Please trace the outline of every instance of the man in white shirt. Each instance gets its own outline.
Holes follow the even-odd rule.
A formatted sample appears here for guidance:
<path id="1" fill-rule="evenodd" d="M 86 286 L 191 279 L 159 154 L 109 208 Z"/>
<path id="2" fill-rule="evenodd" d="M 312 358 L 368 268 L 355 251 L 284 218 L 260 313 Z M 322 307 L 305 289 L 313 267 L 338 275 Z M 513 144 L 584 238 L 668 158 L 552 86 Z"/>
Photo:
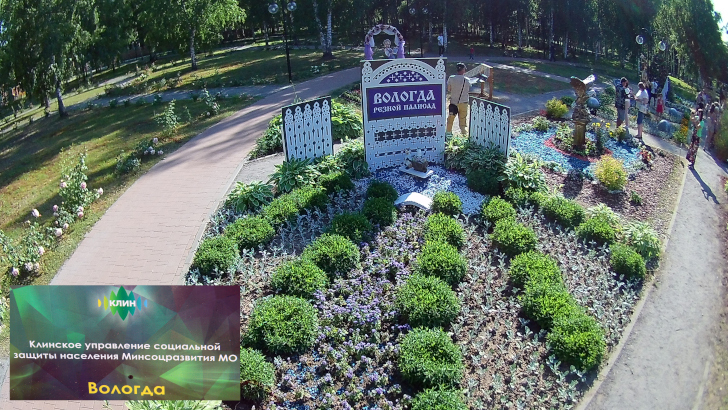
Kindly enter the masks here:
<path id="1" fill-rule="evenodd" d="M 439 34 L 437 38 L 439 50 L 439 55 L 441 58 L 444 54 L 444 36 Z"/>
<path id="2" fill-rule="evenodd" d="M 448 133 L 452 133 L 453 124 L 456 116 L 458 116 L 460 129 L 463 135 L 467 135 L 467 120 L 470 82 L 465 76 L 466 67 L 464 63 L 457 63 L 456 67 L 457 71 L 457 75 L 451 76 L 448 80 L 447 89 L 450 94 L 450 103 L 446 131 Z"/>
<path id="3" fill-rule="evenodd" d="M 641 139 L 642 137 L 643 126 L 644 116 L 648 113 L 649 101 L 649 95 L 647 91 L 643 82 L 638 83 L 639 91 L 635 94 L 635 99 L 637 103 L 638 112 L 637 121 L 637 128 L 638 130 L 637 137 Z"/>

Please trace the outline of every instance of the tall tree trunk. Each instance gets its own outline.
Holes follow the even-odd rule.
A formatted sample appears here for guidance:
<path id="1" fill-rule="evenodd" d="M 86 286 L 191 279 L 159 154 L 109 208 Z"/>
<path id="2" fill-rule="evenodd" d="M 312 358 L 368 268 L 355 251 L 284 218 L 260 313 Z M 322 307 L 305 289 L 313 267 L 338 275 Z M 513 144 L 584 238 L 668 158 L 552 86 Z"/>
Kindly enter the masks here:
<path id="1" fill-rule="evenodd" d="M 492 49 L 493 45 L 494 38 L 493 25 L 492 18 L 491 16 L 489 23 L 489 32 L 490 46 Z"/>
<path id="2" fill-rule="evenodd" d="M 326 45 L 326 39 L 318 12 L 318 2 L 317 0 L 313 0 L 313 8 L 315 20 L 319 33 L 321 48 L 325 55 Z"/>
<path id="3" fill-rule="evenodd" d="M 195 29 L 191 29 L 190 32 L 190 50 L 191 66 L 191 70 L 197 70 L 197 64 L 195 50 L 194 37 L 195 33 Z"/>
<path id="4" fill-rule="evenodd" d="M 60 79 L 58 78 L 57 74 L 54 74 L 55 78 L 55 92 L 57 100 L 58 106 L 58 110 L 60 118 L 68 117 L 68 113 L 66 109 L 62 98 L 61 83 Z"/>
<path id="5" fill-rule="evenodd" d="M 564 39 L 563 49 L 563 53 L 564 59 L 567 59 L 568 57 L 568 45 L 569 39 L 568 32 L 567 32 Z"/>
<path id="6" fill-rule="evenodd" d="M 553 44 L 554 38 L 554 26 L 553 28 L 554 20 L 554 14 L 553 5 L 552 3 L 550 11 L 549 26 L 549 42 L 548 46 L 549 50 L 549 58 L 553 60 L 552 49 L 551 44 Z"/>
<path id="7" fill-rule="evenodd" d="M 517 28 L 518 32 L 518 48 L 521 49 L 522 47 L 522 29 L 521 24 L 519 19 Z"/>
<path id="8" fill-rule="evenodd" d="M 324 51 L 324 57 L 333 58 L 332 45 L 332 6 L 330 0 L 328 4 L 327 17 L 326 43 L 326 48 Z"/>
<path id="9" fill-rule="evenodd" d="M 265 44 L 267 48 L 269 45 L 269 39 L 267 22 L 265 20 L 263 23 L 263 28 L 265 40 Z"/>
<path id="10" fill-rule="evenodd" d="M 44 105 L 46 109 L 50 109 L 50 101 L 49 97 L 47 93 L 44 93 L 43 99 Z"/>

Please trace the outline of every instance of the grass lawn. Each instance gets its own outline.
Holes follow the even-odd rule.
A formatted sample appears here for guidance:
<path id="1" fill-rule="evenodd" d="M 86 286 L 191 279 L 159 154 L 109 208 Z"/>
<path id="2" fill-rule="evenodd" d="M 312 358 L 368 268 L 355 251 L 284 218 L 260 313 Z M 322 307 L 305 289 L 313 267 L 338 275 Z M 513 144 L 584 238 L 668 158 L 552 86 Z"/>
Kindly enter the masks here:
<path id="1" fill-rule="evenodd" d="M 670 76 L 669 79 L 672 86 L 675 94 L 688 101 L 695 101 L 696 96 L 698 92 L 697 88 L 676 77 Z"/>
<path id="2" fill-rule="evenodd" d="M 624 76 L 632 81 L 638 79 L 633 71 L 620 69 L 618 66 L 601 65 L 593 65 L 589 67 L 577 66 L 571 66 L 560 64 L 555 64 L 547 62 L 538 62 L 514 61 L 506 64 L 514 66 L 542 72 L 569 78 L 573 76 L 583 79 L 594 73 L 597 75 L 599 82 L 603 82 L 605 76 L 616 78 Z"/>
<path id="3" fill-rule="evenodd" d="M 495 69 L 494 78 L 494 84 L 495 92 L 503 92 L 512 94 L 527 95 L 533 95 L 571 88 L 569 84 L 538 76 L 501 69 Z M 446 72 L 448 77 L 456 74 L 455 64 L 447 64 Z"/>

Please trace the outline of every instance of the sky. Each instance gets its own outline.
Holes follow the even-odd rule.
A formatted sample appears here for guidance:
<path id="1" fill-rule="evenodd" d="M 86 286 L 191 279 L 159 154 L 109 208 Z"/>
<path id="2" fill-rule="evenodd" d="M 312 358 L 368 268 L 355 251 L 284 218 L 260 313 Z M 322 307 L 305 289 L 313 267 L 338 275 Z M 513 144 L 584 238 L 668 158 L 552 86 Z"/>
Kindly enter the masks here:
<path id="1" fill-rule="evenodd" d="M 722 20 L 719 26 L 723 27 L 728 21 L 728 0 L 712 0 L 713 6 L 715 11 L 721 14 Z M 722 36 L 724 41 L 728 41 L 728 35 L 725 30 L 722 30 Z"/>

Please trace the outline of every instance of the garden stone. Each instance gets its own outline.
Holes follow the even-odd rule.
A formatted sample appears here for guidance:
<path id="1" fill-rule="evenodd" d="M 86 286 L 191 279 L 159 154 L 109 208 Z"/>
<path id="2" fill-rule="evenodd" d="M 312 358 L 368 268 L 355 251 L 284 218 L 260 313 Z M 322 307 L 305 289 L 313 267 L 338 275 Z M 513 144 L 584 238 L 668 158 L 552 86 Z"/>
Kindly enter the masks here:
<path id="1" fill-rule="evenodd" d="M 669 112 L 669 116 L 674 119 L 678 119 L 678 118 L 682 117 L 682 113 L 678 110 L 674 108 L 670 108 Z"/>
<path id="2" fill-rule="evenodd" d="M 661 120 L 658 124 L 658 130 L 664 132 L 669 133 L 671 134 L 674 130 L 673 124 L 670 122 L 666 120 Z"/>
<path id="3" fill-rule="evenodd" d="M 600 103 L 598 99 L 594 97 L 590 97 L 587 101 L 587 106 L 592 109 L 594 109 L 599 108 L 600 104 Z"/>
<path id="4" fill-rule="evenodd" d="M 410 205 L 419 207 L 421 209 L 428 211 L 430 210 L 432 203 L 432 199 L 419 193 L 414 192 L 408 193 L 401 196 L 394 202 L 394 206 L 406 205 Z"/>
<path id="5" fill-rule="evenodd" d="M 422 172 L 414 169 L 415 168 L 410 168 L 403 166 L 402 166 L 398 169 L 402 172 L 409 174 L 418 178 L 424 179 L 428 178 L 434 174 L 434 171 L 430 169 L 426 172 Z"/>

